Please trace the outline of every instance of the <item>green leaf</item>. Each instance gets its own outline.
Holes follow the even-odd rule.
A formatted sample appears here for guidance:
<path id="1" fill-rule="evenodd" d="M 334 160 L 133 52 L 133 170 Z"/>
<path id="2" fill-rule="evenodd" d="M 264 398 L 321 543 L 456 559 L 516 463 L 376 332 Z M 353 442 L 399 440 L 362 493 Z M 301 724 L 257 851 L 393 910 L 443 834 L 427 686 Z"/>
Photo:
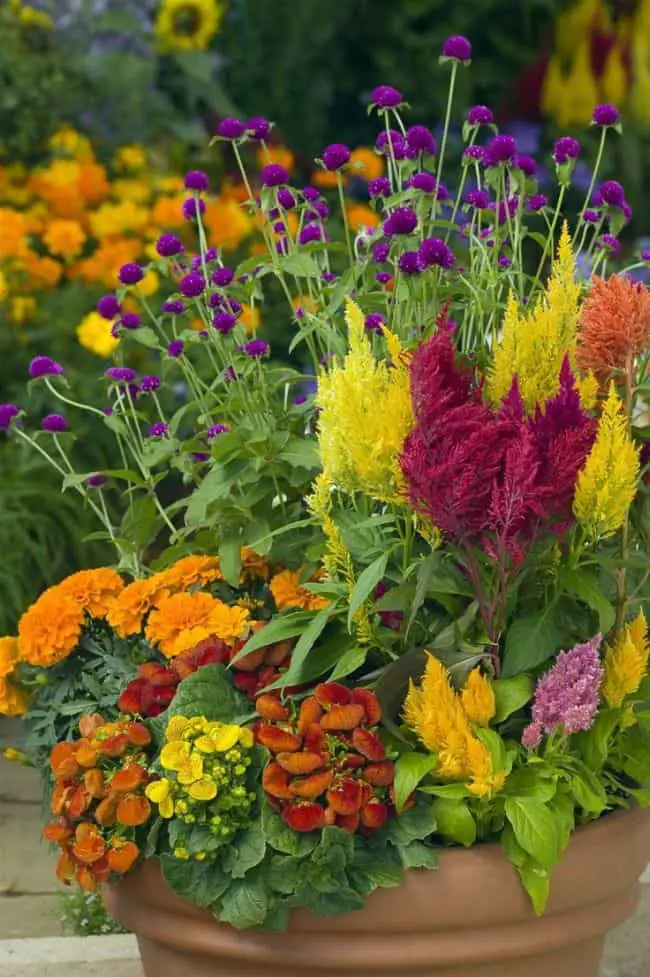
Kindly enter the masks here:
<path id="1" fill-rule="evenodd" d="M 364 842 L 355 850 L 354 861 L 349 874 L 353 877 L 358 872 L 362 874 L 369 883 L 368 887 L 370 891 L 376 888 L 387 888 L 399 886 L 404 881 L 402 860 L 398 851 L 392 846 L 385 846 L 374 845 Z"/>
<path id="2" fill-rule="evenodd" d="M 129 339 L 135 341 L 148 348 L 157 349 L 160 347 L 160 342 L 156 334 L 153 329 L 147 326 L 142 326 L 138 329 L 129 331 L 128 335 Z"/>
<path id="3" fill-rule="evenodd" d="M 390 821 L 386 833 L 387 838 L 390 842 L 398 847 L 406 846 L 415 840 L 422 841 L 430 837 L 436 831 L 436 821 L 432 802 L 419 797 L 414 806 L 407 811 Z"/>
<path id="4" fill-rule="evenodd" d="M 262 826 L 268 845 L 276 851 L 291 856 L 303 858 L 311 853 L 319 843 L 320 837 L 317 832 L 302 834 L 297 833 L 286 825 L 280 816 L 266 804 L 262 809 Z"/>
<path id="5" fill-rule="evenodd" d="M 384 577 L 388 560 L 389 554 L 383 553 L 359 575 L 350 596 L 348 619 L 348 628 L 350 629 L 356 613 L 374 591 L 377 585 Z"/>
<path id="6" fill-rule="evenodd" d="M 398 849 L 404 869 L 437 869 L 438 861 L 436 850 L 419 841 L 414 841 L 409 844 Z"/>
<path id="7" fill-rule="evenodd" d="M 368 652 L 368 648 L 358 646 L 354 646 L 346 651 L 340 658 L 329 678 L 330 681 L 335 681 L 348 676 L 362 666 L 365 662 Z"/>
<path id="8" fill-rule="evenodd" d="M 588 768 L 596 772 L 602 770 L 609 756 L 611 740 L 619 721 L 619 715 L 617 710 L 605 710 L 601 709 L 590 729 L 579 733 L 574 737 L 574 741 L 583 760 Z"/>
<path id="9" fill-rule="evenodd" d="M 253 635 L 240 651 L 232 660 L 231 664 L 235 663 L 241 658 L 258 649 L 301 634 L 313 618 L 313 613 L 299 611 L 280 615 L 273 618 L 261 629 Z"/>
<path id="10" fill-rule="evenodd" d="M 229 887 L 221 899 L 218 911 L 218 917 L 221 922 L 229 924 L 236 929 L 244 929 L 262 925 L 269 909 L 269 896 L 265 886 L 262 881 L 245 879 L 234 882 Z"/>
<path id="11" fill-rule="evenodd" d="M 436 820 L 438 833 L 452 841 L 468 847 L 475 843 L 477 835 L 477 827 L 466 801 L 449 799 L 450 798 L 438 797 L 434 803 L 434 813 Z"/>
<path id="12" fill-rule="evenodd" d="M 333 610 L 332 606 L 326 606 L 316 614 L 302 632 L 291 656 L 289 668 L 283 676 L 283 684 L 293 685 L 301 675 L 302 666 L 314 645 L 327 625 Z"/>
<path id="13" fill-rule="evenodd" d="M 335 890 L 324 892 L 309 888 L 305 893 L 307 908 L 316 915 L 326 917 L 332 917 L 356 911 L 364 907 L 366 901 L 365 897 L 350 887 L 340 884 Z"/>
<path id="14" fill-rule="evenodd" d="M 281 262 L 282 270 L 287 273 L 292 275 L 306 277 L 316 277 L 319 273 L 316 263 L 311 255 L 302 253 L 296 253 L 296 254 L 283 258 Z"/>
<path id="15" fill-rule="evenodd" d="M 395 774 L 394 783 L 396 808 L 399 813 L 410 796 L 424 777 L 434 769 L 437 764 L 437 757 L 432 754 L 425 754 L 414 752 L 409 752 L 400 756 L 395 763 Z"/>
<path id="16" fill-rule="evenodd" d="M 220 543 L 218 551 L 220 562 L 221 571 L 226 582 L 235 588 L 239 587 L 241 568 L 241 541 L 239 537 L 227 537 Z"/>
<path id="17" fill-rule="evenodd" d="M 292 437 L 289 441 L 284 449 L 279 453 L 279 458 L 294 467 L 301 468 L 308 470 L 314 470 L 318 469 L 320 462 L 317 444 L 315 440 L 311 439 Z"/>
<path id="18" fill-rule="evenodd" d="M 199 525 L 205 520 L 208 506 L 212 501 L 229 499 L 232 492 L 232 481 L 227 476 L 225 468 L 222 464 L 214 464 L 198 487 L 191 495 L 186 511 L 186 523 L 189 528 Z"/>
<path id="19" fill-rule="evenodd" d="M 517 618 L 506 631 L 505 647 L 503 662 L 502 677 L 509 678 L 531 670 L 548 660 L 561 647 L 562 637 L 552 617 L 554 607 L 546 607 L 539 615 L 531 615 Z"/>
<path id="20" fill-rule="evenodd" d="M 599 628 L 602 634 L 607 634 L 613 626 L 615 621 L 615 611 L 613 606 L 603 595 L 596 575 L 585 570 L 561 567 L 558 574 L 558 586 L 575 596 L 598 614 L 599 620 Z"/>
<path id="21" fill-rule="evenodd" d="M 547 806 L 534 799 L 505 797 L 505 814 L 512 827 L 515 837 L 521 848 L 536 860 L 540 865 L 551 868 L 560 858 L 561 840 L 558 822 Z"/>
<path id="22" fill-rule="evenodd" d="M 606 809 L 608 801 L 605 789 L 594 772 L 585 766 L 571 778 L 571 790 L 577 804 L 586 812 L 599 815 Z"/>
<path id="23" fill-rule="evenodd" d="M 233 687 L 227 669 L 219 663 L 205 666 L 182 681 L 178 687 L 176 695 L 169 708 L 163 715 L 166 721 L 173 716 L 178 715 L 189 717 L 203 716 L 209 721 L 220 721 L 226 723 L 236 723 L 251 713 L 251 702 Z"/>
<path id="24" fill-rule="evenodd" d="M 526 675 L 519 675 L 511 678 L 500 678 L 493 681 L 492 685 L 495 697 L 495 711 L 494 722 L 499 724 L 525 705 L 532 698 L 534 687 L 532 679 Z"/>
<path id="25" fill-rule="evenodd" d="M 502 836 L 502 844 L 506 855 L 514 866 L 519 876 L 520 880 L 530 899 L 537 916 L 541 916 L 547 905 L 550 887 L 550 873 L 549 869 L 539 865 L 524 851 L 515 838 L 511 826 L 507 824 Z"/>
<path id="26" fill-rule="evenodd" d="M 158 514 L 156 506 L 150 494 L 132 499 L 123 517 L 120 529 L 120 536 L 130 540 L 138 550 L 142 549 L 152 542 L 156 534 L 156 527 L 158 520 Z"/>
<path id="27" fill-rule="evenodd" d="M 266 850 L 266 840 L 264 831 L 260 823 L 255 823 L 238 835 L 228 847 L 223 856 L 222 861 L 223 867 L 234 879 L 243 878 L 249 870 L 255 867 L 263 860 Z"/>
<path id="28" fill-rule="evenodd" d="M 207 907 L 214 903 L 226 890 L 230 884 L 230 880 L 222 874 L 213 861 L 208 860 L 201 862 L 193 860 L 182 860 L 168 854 L 163 854 L 160 859 L 161 868 L 164 879 L 175 893 L 198 906 Z"/>

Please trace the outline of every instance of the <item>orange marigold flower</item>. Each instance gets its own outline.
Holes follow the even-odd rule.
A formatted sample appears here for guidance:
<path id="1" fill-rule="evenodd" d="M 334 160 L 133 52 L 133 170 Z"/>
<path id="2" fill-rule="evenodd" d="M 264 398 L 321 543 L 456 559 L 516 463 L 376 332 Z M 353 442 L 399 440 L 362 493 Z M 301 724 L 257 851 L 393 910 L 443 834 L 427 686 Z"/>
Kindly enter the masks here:
<path id="1" fill-rule="evenodd" d="M 24 715 L 27 711 L 29 703 L 29 698 L 25 692 L 8 679 L 0 679 L 0 715 L 4 715 L 10 717 L 19 717 Z"/>
<path id="2" fill-rule="evenodd" d="M 134 842 L 121 838 L 114 838 L 111 842 L 110 848 L 107 854 L 107 861 L 111 870 L 119 874 L 123 874 L 129 871 L 138 857 L 140 851 L 138 847 Z"/>
<path id="3" fill-rule="evenodd" d="M 270 573 L 268 564 L 264 558 L 248 547 L 244 546 L 241 551 L 242 571 L 242 576 L 247 577 L 251 577 L 267 581 L 269 578 Z"/>
<path id="4" fill-rule="evenodd" d="M 19 655 L 19 650 L 18 639 L 14 637 L 0 637 L 0 679 L 5 678 L 12 673 L 18 661 Z"/>
<path id="5" fill-rule="evenodd" d="M 56 219 L 51 222 L 43 235 L 43 241 L 51 253 L 66 260 L 73 259 L 80 254 L 86 241 L 86 234 L 78 220 Z"/>
<path id="6" fill-rule="evenodd" d="M 70 576 L 59 584 L 60 591 L 67 596 L 71 597 L 94 618 L 104 618 L 124 588 L 123 580 L 116 572 L 109 568 L 98 568 L 80 571 Z"/>
<path id="7" fill-rule="evenodd" d="M 120 637 L 125 638 L 141 632 L 144 618 L 152 608 L 161 595 L 161 585 L 160 578 L 153 577 L 148 579 L 134 581 L 123 589 L 109 610 L 107 616 L 108 623 Z"/>
<path id="8" fill-rule="evenodd" d="M 301 608 L 307 610 L 319 610 L 328 605 L 327 600 L 310 592 L 302 585 L 300 572 L 291 570 L 284 570 L 272 577 L 269 587 L 279 611 L 289 608 Z"/>
<path id="9" fill-rule="evenodd" d="M 19 624 L 19 647 L 21 659 L 32 665 L 48 668 L 64 660 L 76 647 L 81 636 L 84 620 L 84 610 L 74 599 L 61 593 L 58 587 L 47 589 L 21 618 Z"/>
<path id="10" fill-rule="evenodd" d="M 186 590 L 197 584 L 203 586 L 217 580 L 221 580 L 220 562 L 217 557 L 202 555 L 191 555 L 180 560 L 155 577 L 163 587 L 171 592 Z"/>
<path id="11" fill-rule="evenodd" d="M 606 280 L 595 278 L 581 316 L 578 329 L 578 343 L 576 356 L 579 367 L 586 374 L 590 369 L 603 384 L 613 372 L 624 369 L 629 358 L 634 358 L 650 346 L 650 291 L 646 286 L 616 275 Z"/>
<path id="12" fill-rule="evenodd" d="M 73 847 L 73 854 L 78 861 L 84 864 L 91 864 L 97 861 L 103 857 L 105 852 L 105 843 L 98 829 L 85 821 L 77 826 L 75 833 L 75 839 Z"/>
<path id="13" fill-rule="evenodd" d="M 165 656 L 173 657 L 192 648 L 201 641 L 211 636 L 215 636 L 227 642 L 233 642 L 247 634 L 249 623 L 249 611 L 240 607 L 231 607 L 204 592 L 178 593 L 160 600 L 156 609 L 151 613 L 146 628 L 146 637 L 153 643 L 157 645 Z"/>

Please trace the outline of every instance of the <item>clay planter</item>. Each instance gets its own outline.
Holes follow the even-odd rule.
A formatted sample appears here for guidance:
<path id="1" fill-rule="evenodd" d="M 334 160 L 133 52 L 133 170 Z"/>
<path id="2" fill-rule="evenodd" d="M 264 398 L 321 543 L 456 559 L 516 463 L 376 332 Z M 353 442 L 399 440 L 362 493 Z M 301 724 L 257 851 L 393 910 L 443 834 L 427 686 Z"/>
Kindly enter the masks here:
<path id="1" fill-rule="evenodd" d="M 319 918 L 302 909 L 294 912 L 289 931 L 283 934 L 236 930 L 217 922 L 210 914 L 175 896 L 164 884 L 155 861 L 148 861 L 106 894 L 107 908 L 120 923 L 137 934 L 146 977 L 359 977 L 360 973 L 381 977 L 597 977 L 605 934 L 633 913 L 639 894 L 638 880 L 650 858 L 650 814 L 637 810 L 610 816 L 577 831 L 553 880 L 550 904 L 544 918 L 536 919 L 514 871 L 497 844 L 442 852 L 438 871 L 410 871 L 403 886 L 374 892 L 363 910 L 333 918 Z"/>

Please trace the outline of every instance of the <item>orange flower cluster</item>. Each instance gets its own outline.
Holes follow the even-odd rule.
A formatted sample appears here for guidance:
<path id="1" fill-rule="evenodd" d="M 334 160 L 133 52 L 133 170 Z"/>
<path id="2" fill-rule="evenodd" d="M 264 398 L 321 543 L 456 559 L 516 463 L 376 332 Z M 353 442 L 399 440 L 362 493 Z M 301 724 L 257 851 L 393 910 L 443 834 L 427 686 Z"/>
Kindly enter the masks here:
<path id="1" fill-rule="evenodd" d="M 0 637 L 0 715 L 15 716 L 23 715 L 27 711 L 28 699 L 15 679 L 15 673 L 18 662 L 18 639 L 13 637 Z"/>
<path id="2" fill-rule="evenodd" d="M 384 824 L 394 808 L 393 784 L 395 767 L 377 733 L 381 710 L 376 696 L 368 689 L 351 690 L 335 682 L 318 685 L 312 694 L 301 703 L 296 716 L 276 693 L 261 694 L 256 701 L 257 712 L 262 717 L 256 728 L 256 740 L 274 755 L 263 772 L 263 785 L 268 800 L 291 828 L 299 832 L 309 832 L 327 825 L 336 825 L 351 832 L 372 832 Z"/>
<path id="3" fill-rule="evenodd" d="M 306 610 L 320 610 L 329 604 L 327 600 L 311 592 L 302 584 L 300 572 L 287 569 L 275 574 L 270 581 L 270 589 L 277 607 L 279 611 L 291 608 L 300 608 Z"/>
<path id="4" fill-rule="evenodd" d="M 640 283 L 635 283 L 624 277 L 613 275 L 608 279 L 594 279 L 579 322 L 576 358 L 581 371 L 586 374 L 591 370 L 604 386 L 611 377 L 633 365 L 635 359 L 650 347 L 650 288 Z"/>
<path id="5" fill-rule="evenodd" d="M 152 740 L 148 728 L 137 722 L 105 723 L 100 715 L 82 717 L 79 727 L 81 738 L 75 742 L 59 742 L 52 751 L 50 761 L 56 784 L 51 799 L 51 810 L 57 819 L 42 831 L 46 839 L 60 846 L 62 851 L 56 870 L 58 879 L 69 886 L 74 878 L 83 890 L 92 891 L 109 879 L 112 873 L 122 875 L 132 867 L 140 852 L 135 836 L 135 829 L 148 822 L 152 808 L 144 792 L 149 781 L 147 748 Z"/>

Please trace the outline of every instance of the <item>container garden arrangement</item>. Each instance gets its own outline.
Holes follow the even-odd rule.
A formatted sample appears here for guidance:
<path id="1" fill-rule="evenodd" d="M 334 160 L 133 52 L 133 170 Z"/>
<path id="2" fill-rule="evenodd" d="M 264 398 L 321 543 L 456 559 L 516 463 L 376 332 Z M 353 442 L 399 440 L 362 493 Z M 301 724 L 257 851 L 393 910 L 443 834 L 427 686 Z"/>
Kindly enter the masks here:
<path id="1" fill-rule="evenodd" d="M 594 108 L 601 149 L 577 225 L 562 220 L 562 201 L 581 147 L 573 137 L 555 143 L 556 202 L 538 194 L 535 163 L 495 129 L 489 108 L 475 105 L 464 122 L 462 155 L 444 182 L 456 79 L 472 59 L 469 41 L 453 36 L 440 58 L 452 81 L 441 144 L 424 125 L 406 126 L 404 96 L 386 85 L 371 94 L 379 128 L 367 226 L 353 232 L 342 197 L 349 147 L 330 144 L 319 162 L 333 190 L 329 202 L 314 187 L 292 187 L 282 163 L 270 160 L 246 203 L 269 248 L 232 269 L 206 244 L 202 221 L 205 173 L 187 173 L 185 217 L 195 225 L 197 248 L 190 253 L 171 232 L 158 238 L 153 266 L 176 284 L 159 311 L 137 292 L 148 268 L 129 262 L 119 270 L 120 286 L 99 304 L 120 340 L 107 373 L 104 421 L 116 437 L 116 466 L 103 472 L 75 472 L 74 414 L 87 408 L 68 387 L 63 366 L 43 354 L 32 361 L 29 375 L 63 405 L 65 424 L 34 434 L 28 411 L 9 403 L 0 409 L 7 436 L 28 442 L 60 470 L 64 486 L 95 512 L 118 552 L 116 567 L 79 572 L 44 593 L 0 646 L 0 710 L 25 715 L 26 745 L 14 758 L 46 766 L 52 817 L 43 834 L 61 850 L 57 876 L 90 890 L 104 885 L 108 909 L 138 937 L 147 976 L 351 975 L 363 968 L 388 977 L 596 977 L 605 933 L 632 913 L 650 847 L 648 631 L 647 368 L 650 344 L 650 292 L 625 269 L 611 272 L 629 208 L 619 182 L 597 182 L 602 153 L 621 128 L 614 105 Z M 292 361 L 277 361 L 263 334 L 266 301 L 285 301 Z M 230 144 L 237 162 L 243 142 L 267 143 L 268 121 L 222 120 L 216 138 Z M 134 342 L 159 352 L 160 375 L 138 376 L 120 359 Z M 107 480 L 124 485 L 124 518 L 115 526 L 102 503 Z M 121 307 L 131 293 L 141 299 L 151 323 L 126 330 Z M 161 384 L 184 384 L 185 400 L 173 415 L 165 414 L 158 393 Z M 329 209 L 340 198 L 340 234 Z M 243 303 L 260 314 L 242 323 Z"/>

